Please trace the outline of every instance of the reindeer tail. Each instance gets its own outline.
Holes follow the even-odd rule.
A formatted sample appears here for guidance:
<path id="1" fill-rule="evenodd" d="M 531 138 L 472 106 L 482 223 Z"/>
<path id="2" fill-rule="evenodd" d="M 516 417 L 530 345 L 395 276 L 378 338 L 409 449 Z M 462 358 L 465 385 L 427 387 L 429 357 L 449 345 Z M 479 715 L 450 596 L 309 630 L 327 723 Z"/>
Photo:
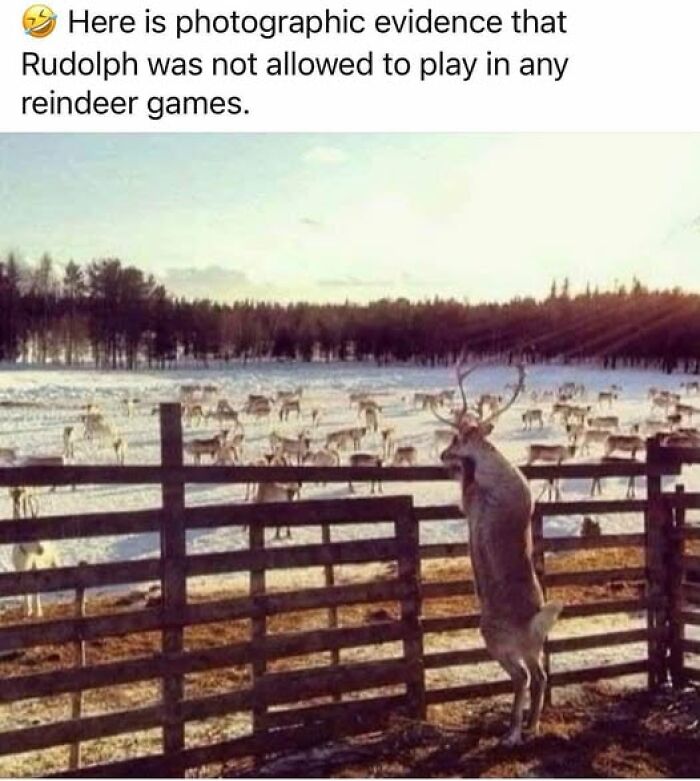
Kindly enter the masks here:
<path id="1" fill-rule="evenodd" d="M 557 620 L 564 607 L 564 603 L 560 601 L 553 601 L 545 604 L 543 608 L 531 619 L 530 626 L 530 631 L 538 638 L 543 641 Z"/>

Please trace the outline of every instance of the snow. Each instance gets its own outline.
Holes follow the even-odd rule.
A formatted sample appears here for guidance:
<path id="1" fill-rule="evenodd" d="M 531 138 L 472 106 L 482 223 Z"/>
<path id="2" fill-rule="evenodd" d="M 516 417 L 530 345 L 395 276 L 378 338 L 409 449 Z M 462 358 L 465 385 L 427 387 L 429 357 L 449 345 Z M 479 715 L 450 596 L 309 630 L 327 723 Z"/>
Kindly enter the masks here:
<path id="1" fill-rule="evenodd" d="M 275 417 L 258 422 L 243 416 L 246 433 L 245 461 L 252 461 L 269 450 L 268 437 L 272 430 L 294 437 L 303 427 L 312 431 L 315 446 L 321 446 L 328 430 L 358 424 L 357 412 L 348 401 L 349 392 L 364 389 L 376 395 L 383 407 L 382 424 L 395 426 L 397 443 L 417 445 L 421 464 L 437 463 L 431 435 L 440 424 L 429 411 L 418 410 L 412 403 L 413 392 L 454 387 L 454 372 L 446 368 L 386 367 L 352 364 L 283 364 L 234 365 L 228 369 L 128 373 L 81 370 L 0 370 L 0 448 L 17 448 L 20 457 L 60 454 L 64 426 L 76 426 L 76 462 L 81 464 L 114 463 L 114 455 L 109 443 L 92 443 L 82 438 L 79 417 L 88 401 L 97 404 L 128 442 L 127 464 L 153 464 L 159 461 L 158 416 L 151 413 L 158 402 L 178 400 L 180 385 L 213 383 L 220 387 L 222 396 L 239 410 L 248 393 L 267 393 L 303 386 L 303 419 L 280 423 Z M 650 386 L 679 391 L 683 376 L 631 370 L 607 371 L 589 367 L 541 366 L 528 369 L 528 390 L 499 423 L 491 439 L 515 462 L 523 462 L 528 442 L 565 443 L 563 426 L 546 415 L 544 430 L 523 431 L 520 414 L 530 406 L 549 407 L 550 402 L 531 402 L 530 392 L 552 390 L 565 381 L 583 382 L 588 391 L 588 402 L 596 409 L 597 392 L 615 383 L 624 389 L 612 412 L 620 416 L 624 429 L 651 416 L 647 393 Z M 72 490 L 67 486 L 54 492 L 41 488 L 41 515 L 137 509 L 159 506 L 160 496 L 158 487 L 104 486 Z M 156 535 L 135 535 L 130 537 L 93 539 L 85 546 L 69 542 L 57 545 L 63 563 L 109 561 L 159 555 Z M 413 493 L 415 503 L 421 505 L 457 502 L 457 485 L 443 482 L 384 485 L 384 493 Z M 242 529 L 211 529 L 191 534 L 188 543 L 193 553 L 235 548 L 244 544 Z M 191 506 L 243 500 L 245 486 L 189 486 L 186 499 Z M 490 367 L 469 376 L 469 396 L 488 391 L 505 394 L 505 384 L 513 381 L 514 371 L 505 367 Z M 459 521 L 425 524 L 422 533 L 426 541 L 453 541 L 465 539 L 465 524 Z M 612 515 L 602 518 L 604 531 L 637 531 L 641 525 L 640 515 Z M 547 518 L 545 532 L 549 535 L 577 534 L 581 519 L 575 517 Z M 304 486 L 303 498 L 348 496 L 347 485 Z M 562 484 L 564 499 L 588 497 L 590 480 L 570 480 Z M 185 438 L 210 436 L 220 427 L 212 418 L 196 428 L 185 426 Z M 623 478 L 604 480 L 605 497 L 624 497 L 627 481 Z M 380 436 L 371 433 L 363 442 L 363 450 L 380 453 Z M 295 542 L 315 539 L 315 529 L 295 530 Z M 9 498 L 5 493 L 0 500 L 0 518 L 12 515 Z M 127 418 L 124 398 L 138 399 L 133 417 Z M 321 423 L 317 429 L 311 429 L 311 409 L 321 409 Z M 0 567 L 8 566 L 9 550 L 0 548 Z M 689 491 L 694 487 L 692 472 L 683 478 Z M 368 494 L 369 486 L 357 486 L 358 494 Z"/>

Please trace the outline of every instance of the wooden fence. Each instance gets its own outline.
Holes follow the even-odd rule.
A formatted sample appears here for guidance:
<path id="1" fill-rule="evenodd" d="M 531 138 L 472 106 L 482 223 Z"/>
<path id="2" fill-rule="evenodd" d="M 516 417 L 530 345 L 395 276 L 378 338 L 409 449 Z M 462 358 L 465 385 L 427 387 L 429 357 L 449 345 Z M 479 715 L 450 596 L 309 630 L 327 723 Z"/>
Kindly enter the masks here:
<path id="1" fill-rule="evenodd" d="M 0 624 L 0 674 L 3 654 L 66 646 L 74 649 L 74 664 L 2 677 L 0 708 L 18 707 L 19 701 L 70 696 L 70 717 L 0 732 L 0 757 L 69 745 L 67 775 L 181 775 L 185 769 L 313 745 L 328 738 L 377 730 L 396 714 L 423 719 L 443 703 L 509 692 L 509 681 L 480 670 L 489 659 L 475 632 L 479 624 L 469 572 L 467 543 L 421 541 L 422 533 L 432 525 L 462 517 L 454 505 L 415 506 L 410 496 L 304 501 L 290 504 L 187 506 L 185 485 L 266 482 L 428 481 L 449 479 L 442 467 L 387 468 L 237 467 L 184 466 L 179 405 L 163 405 L 161 412 L 162 465 L 155 466 L 0 469 L 0 485 L 161 485 L 161 508 L 0 522 L 0 545 L 139 534 L 158 534 L 160 555 L 147 558 L 0 575 L 0 598 L 36 592 L 76 592 L 78 609 L 71 615 L 50 615 L 44 620 Z M 680 475 L 682 463 L 700 462 L 700 451 L 665 451 L 650 441 L 647 461 L 531 467 L 523 470 L 531 480 L 628 478 L 646 481 L 646 494 L 640 499 L 597 499 L 538 503 L 533 520 L 535 565 L 546 591 L 590 590 L 566 606 L 558 634 L 546 644 L 546 662 L 553 687 L 629 675 L 645 675 L 652 687 L 671 677 L 674 683 L 700 680 L 700 669 L 693 667 L 700 643 L 686 636 L 688 627 L 700 625 L 694 572 L 700 572 L 700 558 L 692 547 L 700 531 L 686 522 L 686 508 L 700 508 L 700 495 L 662 491 L 662 477 Z M 544 536 L 547 516 L 639 514 L 644 530 L 586 538 Z M 144 754 L 78 768 L 81 743 L 158 729 L 161 739 Z M 158 583 L 160 598 L 142 607 L 92 614 L 85 604 L 84 591 Z M 92 710 L 82 707 L 82 692 L 157 683 L 158 693 L 135 707 Z M 188 549 L 188 532 L 247 526 L 247 547 L 201 554 Z M 595 569 L 554 567 L 567 553 L 612 550 L 636 553 L 636 563 Z M 123 659 L 92 660 L 93 648 L 126 637 L 147 637 L 160 634 L 160 642 Z M 634 615 L 637 625 L 588 635 L 566 630 L 579 619 Z M 642 649 L 620 661 L 586 664 L 559 661 L 624 645 Z M 237 669 L 237 684 L 209 693 L 198 688 L 198 675 Z M 205 740 L 188 727 L 217 719 L 238 719 L 221 740 Z M 204 576 L 244 577 L 246 588 L 225 585 L 203 596 L 189 586 Z M 280 524 L 305 531 L 305 543 L 270 544 L 269 528 Z M 311 573 L 322 580 L 310 586 L 303 578 Z M 196 634 L 205 627 L 215 628 L 206 636 Z"/>

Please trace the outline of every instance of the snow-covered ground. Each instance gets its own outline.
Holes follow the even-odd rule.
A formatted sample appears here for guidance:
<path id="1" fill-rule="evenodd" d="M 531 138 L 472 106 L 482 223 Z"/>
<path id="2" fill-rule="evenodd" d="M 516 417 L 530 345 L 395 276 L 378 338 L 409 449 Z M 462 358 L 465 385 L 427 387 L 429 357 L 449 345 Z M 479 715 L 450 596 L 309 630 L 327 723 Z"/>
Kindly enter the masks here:
<path id="1" fill-rule="evenodd" d="M 358 424 L 357 411 L 349 405 L 350 391 L 371 391 L 383 406 L 382 426 L 395 426 L 397 443 L 417 445 L 421 464 L 438 463 L 433 447 L 433 431 L 442 425 L 429 413 L 413 406 L 413 392 L 454 388 L 454 372 L 447 369 L 345 365 L 264 364 L 232 367 L 227 370 L 123 373 L 117 372 L 0 369 L 0 448 L 17 448 L 20 456 L 60 454 L 64 426 L 74 425 L 80 431 L 79 417 L 88 401 L 97 404 L 128 442 L 127 464 L 153 464 L 159 461 L 158 417 L 151 412 L 158 402 L 178 400 L 181 385 L 215 383 L 234 408 L 240 409 L 248 393 L 268 393 L 303 386 L 303 419 L 281 424 L 276 417 L 258 423 L 242 415 L 246 433 L 245 460 L 250 462 L 269 450 L 270 431 L 293 435 L 307 427 L 319 448 L 330 430 Z M 528 391 L 500 420 L 492 439 L 515 463 L 524 462 L 527 443 L 566 443 L 562 423 L 549 421 L 550 402 L 532 402 L 531 394 L 554 389 L 565 381 L 584 383 L 594 412 L 609 413 L 596 404 L 598 391 L 617 383 L 623 391 L 610 412 L 620 416 L 624 430 L 650 417 L 649 386 L 677 391 L 685 377 L 638 371 L 603 371 L 598 368 L 543 366 L 528 369 Z M 139 509 L 159 506 L 160 489 L 134 486 L 106 486 L 39 492 L 41 515 Z M 96 538 L 85 544 L 69 541 L 57 544 L 62 563 L 95 562 L 159 556 L 158 540 L 155 535 L 135 535 L 130 537 Z M 644 658 L 647 646 L 635 644 L 556 655 L 552 669 L 559 670 Z M 569 620 L 556 627 L 554 635 L 597 634 L 645 625 L 643 613 Z M 384 485 L 384 493 L 413 493 L 417 505 L 457 503 L 457 484 L 443 482 Z M 501 675 L 494 663 L 430 670 L 429 686 L 440 687 L 487 680 Z M 247 540 L 240 528 L 210 529 L 190 535 L 189 550 L 199 552 L 223 550 L 246 546 Z M 505 385 L 515 379 L 513 370 L 493 367 L 470 376 L 468 391 L 471 398 L 488 391 L 506 394 Z M 190 486 L 187 498 L 190 505 L 243 501 L 244 486 Z M 32 722 L 40 712 L 47 718 L 66 718 L 65 703 L 47 716 L 43 700 L 0 711 L 0 727 Z M 476 630 L 426 636 L 426 650 L 432 652 L 479 646 L 481 641 Z M 458 520 L 423 524 L 423 541 L 466 541 L 466 524 Z M 270 573 L 268 587 L 287 589 L 319 582 L 317 570 Z M 93 444 L 77 436 L 76 461 L 81 464 L 114 463 L 112 448 Z M 639 514 L 600 516 L 604 531 L 639 531 L 643 520 Z M 578 534 L 581 517 L 547 518 L 545 532 L 549 535 Z M 545 410 L 545 427 L 526 433 L 520 418 L 525 409 L 540 406 Z M 304 486 L 304 498 L 348 496 L 347 485 Z M 589 497 L 590 480 L 576 480 L 562 484 L 564 499 Z M 363 535 L 381 536 L 383 529 L 356 526 L 333 530 L 334 540 Z M 604 480 L 605 497 L 625 497 L 627 479 Z M 185 427 L 185 439 L 211 435 L 220 427 L 211 419 L 198 428 Z M 378 658 L 381 647 L 344 651 L 344 659 Z M 317 529 L 294 529 L 293 543 L 319 539 Z M 699 470 L 686 470 L 683 480 L 688 490 L 700 490 Z M 380 452 L 380 437 L 370 433 L 363 444 L 363 451 Z M 11 517 L 11 505 L 5 490 L 0 493 L 0 519 Z M 248 726 L 226 721 L 222 728 L 227 736 L 248 730 Z M 0 570 L 9 568 L 10 546 L 0 546 Z M 133 417 L 127 417 L 123 400 L 128 397 L 139 399 Z M 194 589 L 224 586 L 220 579 L 189 584 Z M 311 428 L 311 409 L 321 410 L 320 427 Z M 353 577 L 352 567 L 341 567 L 337 582 Z M 368 495 L 368 485 L 357 485 L 358 495 Z M 228 589 L 240 584 L 229 577 L 225 584 Z M 383 653 L 399 653 L 395 648 L 386 646 Z M 129 696 L 146 695 L 136 687 Z M 700 407 L 700 397 L 686 399 Z M 290 543 L 271 539 L 269 544 L 284 545 Z M 595 450 L 583 460 L 602 455 Z"/>
<path id="2" fill-rule="evenodd" d="M 64 426 L 77 427 L 76 463 L 114 463 L 114 453 L 107 442 L 101 446 L 82 439 L 79 417 L 87 401 L 97 404 L 128 442 L 127 464 L 159 463 L 158 416 L 151 413 L 158 402 L 178 400 L 181 385 L 192 383 L 219 385 L 223 397 L 239 410 L 248 393 L 272 394 L 276 391 L 303 386 L 303 419 L 280 423 L 276 415 L 257 423 L 243 414 L 246 435 L 245 460 L 250 462 L 269 450 L 268 436 L 272 430 L 293 436 L 306 427 L 320 448 L 329 430 L 358 424 L 357 411 L 349 405 L 349 392 L 363 389 L 375 394 L 383 408 L 382 426 L 395 426 L 397 444 L 417 445 L 421 464 L 436 463 L 432 432 L 442 425 L 429 413 L 413 405 L 413 392 L 454 387 L 454 371 L 445 368 L 385 367 L 350 364 L 254 364 L 226 369 L 164 372 L 118 372 L 0 369 L 0 448 L 16 448 L 22 456 L 60 454 Z M 531 391 L 552 390 L 565 381 L 584 382 L 594 411 L 609 412 L 596 404 L 597 393 L 614 383 L 622 387 L 622 394 L 610 412 L 620 416 L 624 430 L 652 414 L 647 394 L 650 386 L 679 391 L 683 376 L 631 370 L 609 371 L 586 367 L 544 366 L 529 368 L 527 391 L 499 423 L 492 439 L 512 460 L 523 463 L 528 442 L 565 443 L 563 425 L 549 420 L 550 401 L 531 401 Z M 53 493 L 43 488 L 39 496 L 41 514 L 138 509 L 159 506 L 158 488 L 107 486 L 73 490 L 62 488 Z M 157 555 L 158 542 L 154 534 L 129 537 L 92 539 L 87 548 L 69 542 L 59 545 L 61 560 L 67 564 L 83 559 L 93 562 Z M 385 493 L 411 493 L 419 505 L 448 503 L 457 501 L 457 486 L 444 482 L 384 485 Z M 235 548 L 245 543 L 240 529 L 205 530 L 190 537 L 190 550 L 199 552 Z M 470 398 L 486 390 L 506 394 L 505 385 L 514 379 L 514 370 L 495 366 L 473 374 L 467 382 Z M 193 505 L 243 500 L 244 486 L 192 486 L 188 491 L 188 502 Z M 459 521 L 425 524 L 424 537 L 431 541 L 464 539 L 464 524 Z M 603 519 L 604 531 L 638 530 L 642 519 L 637 515 L 612 515 Z M 545 411 L 545 428 L 524 432 L 520 416 L 526 408 L 541 406 Z M 577 533 L 581 518 L 548 518 L 546 533 L 553 535 Z M 304 498 L 347 496 L 347 485 L 304 486 Z M 589 496 L 590 480 L 566 481 L 562 487 L 566 499 Z M 220 428 L 212 418 L 196 428 L 185 426 L 185 438 L 209 436 Z M 604 488 L 607 497 L 625 496 L 626 479 L 607 479 Z M 368 434 L 362 450 L 380 453 L 381 443 L 378 435 Z M 4 491 L 0 497 L 0 518 L 11 517 L 10 499 Z M 683 479 L 688 489 L 700 488 L 700 482 L 690 469 Z M 133 417 L 127 417 L 123 400 L 128 397 L 138 399 Z M 321 410 L 321 424 L 313 430 L 310 417 L 312 408 Z M 0 547 L 0 568 L 8 567 L 10 550 Z M 315 535 L 311 529 L 295 532 L 295 543 Z M 369 486 L 356 486 L 360 495 L 368 493 Z M 700 398 L 689 400 L 700 405 Z"/>

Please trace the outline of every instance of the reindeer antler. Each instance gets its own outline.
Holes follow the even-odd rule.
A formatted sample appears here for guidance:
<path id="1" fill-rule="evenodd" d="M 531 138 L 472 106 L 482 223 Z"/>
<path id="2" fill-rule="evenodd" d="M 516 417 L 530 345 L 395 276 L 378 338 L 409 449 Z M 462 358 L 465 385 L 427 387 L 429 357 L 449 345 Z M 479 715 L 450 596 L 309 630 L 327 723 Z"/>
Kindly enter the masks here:
<path id="1" fill-rule="evenodd" d="M 466 415 L 468 411 L 468 405 L 464 383 L 465 379 L 477 369 L 482 368 L 486 365 L 493 365 L 488 363 L 479 363 L 467 368 L 463 368 L 460 362 L 457 367 L 457 379 L 463 403 L 462 409 L 451 419 L 444 417 L 438 413 L 433 405 L 432 410 L 435 417 L 442 422 L 454 428 L 459 428 L 459 425 Z M 524 388 L 525 378 L 525 370 L 523 364 L 518 364 L 519 379 L 514 392 L 510 400 L 503 406 L 490 416 L 480 422 L 487 423 L 493 421 L 511 407 Z"/>
<path id="2" fill-rule="evenodd" d="M 518 364 L 517 368 L 519 376 L 513 395 L 508 402 L 497 410 L 483 421 L 485 423 L 489 423 L 495 420 L 514 404 L 524 387 L 526 374 L 525 369 L 523 364 Z"/>

